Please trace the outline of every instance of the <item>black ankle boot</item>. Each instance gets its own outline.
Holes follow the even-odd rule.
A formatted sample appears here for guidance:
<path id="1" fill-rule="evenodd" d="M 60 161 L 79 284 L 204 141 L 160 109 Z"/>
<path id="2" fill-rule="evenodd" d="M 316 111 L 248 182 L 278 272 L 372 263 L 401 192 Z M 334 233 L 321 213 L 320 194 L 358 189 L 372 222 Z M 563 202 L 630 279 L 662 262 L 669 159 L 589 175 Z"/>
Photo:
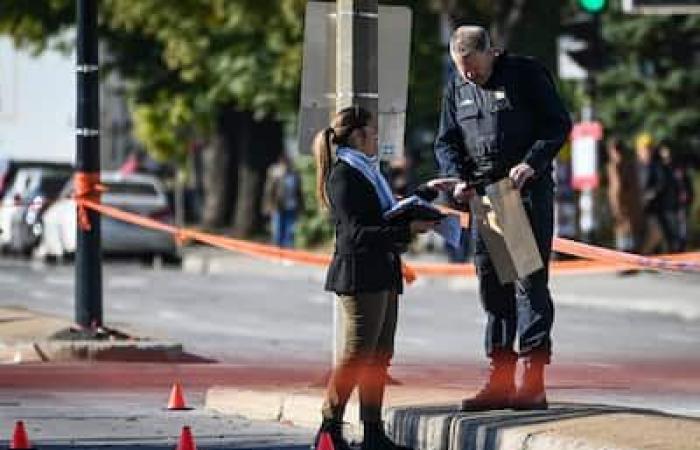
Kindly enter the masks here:
<path id="1" fill-rule="evenodd" d="M 316 435 L 312 449 L 313 450 L 319 450 L 323 434 L 327 434 L 332 442 L 334 450 L 353 450 L 347 441 L 342 437 L 342 422 L 332 419 L 324 419 L 319 430 Z"/>
<path id="2" fill-rule="evenodd" d="M 517 358 L 515 354 L 509 355 L 501 356 L 492 358 L 489 370 L 489 378 L 486 384 L 477 394 L 470 398 L 464 399 L 461 407 L 461 411 L 468 412 L 491 410 L 512 408 L 512 398 L 515 393 L 515 384 L 514 380 Z"/>
<path id="3" fill-rule="evenodd" d="M 394 443 L 386 436 L 382 422 L 364 422 L 364 435 L 361 450 L 413 450 L 409 447 L 401 446 Z"/>

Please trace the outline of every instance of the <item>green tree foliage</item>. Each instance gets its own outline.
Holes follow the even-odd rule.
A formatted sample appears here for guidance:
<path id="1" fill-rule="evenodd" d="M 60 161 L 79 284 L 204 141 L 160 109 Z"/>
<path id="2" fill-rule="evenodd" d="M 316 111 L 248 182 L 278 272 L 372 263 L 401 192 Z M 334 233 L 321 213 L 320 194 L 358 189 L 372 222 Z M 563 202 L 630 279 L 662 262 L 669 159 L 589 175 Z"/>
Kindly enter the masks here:
<path id="1" fill-rule="evenodd" d="M 599 88 L 597 102 L 600 117 L 610 131 L 631 141 L 634 135 L 642 131 L 649 131 L 657 140 L 666 141 L 677 151 L 687 157 L 696 156 L 700 151 L 700 110 L 695 99 L 700 98 L 700 73 L 697 69 L 697 61 L 700 44 L 700 16 L 638 16 L 624 15 L 614 3 L 603 19 L 603 36 L 609 48 L 607 54 L 609 66 L 598 76 Z"/>
<path id="2" fill-rule="evenodd" d="M 130 98 L 134 106 L 135 120 L 150 122 L 137 124 L 137 132 L 149 151 L 161 159 L 179 161 L 183 160 L 183 134 L 205 132 L 215 111 L 223 105 L 235 104 L 237 108 L 253 112 L 258 117 L 273 115 L 289 119 L 296 111 L 301 65 L 302 23 L 304 0 L 261 1 L 257 0 L 181 0 L 166 3 L 160 0 L 100 0 L 99 5 L 100 22 L 99 33 L 109 52 L 109 57 L 103 67 L 117 70 L 130 84 Z M 75 25 L 75 0 L 50 0 L 40 1 L 4 0 L 0 17 L 0 33 L 12 36 L 16 44 L 40 52 L 61 32 Z M 167 111 L 174 106 L 178 111 Z"/>
<path id="3" fill-rule="evenodd" d="M 316 176 L 315 163 L 313 157 L 308 155 L 302 155 L 297 159 L 296 164 L 297 168 L 301 174 L 305 208 L 300 218 L 295 235 L 296 245 L 305 248 L 321 246 L 329 242 L 333 237 L 333 227 L 329 218 L 328 212 L 321 208 L 315 194 L 316 186 Z"/>

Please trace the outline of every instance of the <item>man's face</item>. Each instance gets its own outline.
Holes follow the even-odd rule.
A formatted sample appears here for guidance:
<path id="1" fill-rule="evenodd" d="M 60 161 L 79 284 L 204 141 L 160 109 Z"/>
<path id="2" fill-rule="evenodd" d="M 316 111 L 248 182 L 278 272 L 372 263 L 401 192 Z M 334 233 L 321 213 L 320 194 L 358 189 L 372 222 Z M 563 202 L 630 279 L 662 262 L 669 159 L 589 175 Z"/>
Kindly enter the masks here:
<path id="1" fill-rule="evenodd" d="M 645 146 L 639 146 L 637 149 L 637 156 L 639 161 L 645 164 L 647 164 L 651 161 L 652 157 L 652 148 L 649 146 L 643 145 Z"/>
<path id="2" fill-rule="evenodd" d="M 491 73 L 492 58 L 490 56 L 488 52 L 475 51 L 466 56 L 456 56 L 454 59 L 455 64 L 463 79 L 471 81 L 479 85 L 482 85 L 486 83 Z"/>

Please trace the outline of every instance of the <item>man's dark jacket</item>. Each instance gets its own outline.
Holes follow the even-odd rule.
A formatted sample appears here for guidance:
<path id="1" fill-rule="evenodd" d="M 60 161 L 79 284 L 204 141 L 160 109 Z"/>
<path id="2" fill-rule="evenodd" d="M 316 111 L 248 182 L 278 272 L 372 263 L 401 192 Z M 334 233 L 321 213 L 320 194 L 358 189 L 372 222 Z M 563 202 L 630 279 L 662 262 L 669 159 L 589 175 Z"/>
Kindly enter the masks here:
<path id="1" fill-rule="evenodd" d="M 395 290 L 398 294 L 402 292 L 401 262 L 399 252 L 400 245 L 410 242 L 410 230 L 408 224 L 390 224 L 383 218 L 379 199 L 373 186 L 361 172 L 342 161 L 337 161 L 332 168 L 327 181 L 326 189 L 329 199 L 332 218 L 336 229 L 335 251 L 327 273 L 325 289 L 340 294 L 349 295 L 360 292 L 373 292 L 385 290 Z"/>
<path id="2" fill-rule="evenodd" d="M 483 87 L 462 79 L 458 72 L 449 82 L 444 93 L 439 132 L 435 144 L 435 152 L 443 175 L 460 177 L 476 185 L 488 184 L 508 176 L 510 168 L 522 162 L 528 163 L 535 171 L 536 179 L 552 178 L 543 176 L 551 173 L 551 162 L 567 138 L 571 128 L 571 119 L 556 91 L 554 83 L 547 70 L 534 59 L 504 53 L 496 57 L 491 76 Z"/>

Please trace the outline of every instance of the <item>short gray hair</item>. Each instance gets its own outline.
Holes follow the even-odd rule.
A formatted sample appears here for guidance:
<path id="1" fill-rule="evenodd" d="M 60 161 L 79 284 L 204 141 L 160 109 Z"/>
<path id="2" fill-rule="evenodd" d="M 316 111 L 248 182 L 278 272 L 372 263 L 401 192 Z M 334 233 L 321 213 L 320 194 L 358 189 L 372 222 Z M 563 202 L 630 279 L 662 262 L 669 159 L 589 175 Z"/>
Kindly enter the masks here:
<path id="1" fill-rule="evenodd" d="M 453 58 L 458 56 L 465 57 L 475 51 L 483 52 L 490 48 L 490 38 L 488 32 L 484 27 L 478 26 L 459 26 L 453 33 L 450 40 L 450 52 Z"/>

